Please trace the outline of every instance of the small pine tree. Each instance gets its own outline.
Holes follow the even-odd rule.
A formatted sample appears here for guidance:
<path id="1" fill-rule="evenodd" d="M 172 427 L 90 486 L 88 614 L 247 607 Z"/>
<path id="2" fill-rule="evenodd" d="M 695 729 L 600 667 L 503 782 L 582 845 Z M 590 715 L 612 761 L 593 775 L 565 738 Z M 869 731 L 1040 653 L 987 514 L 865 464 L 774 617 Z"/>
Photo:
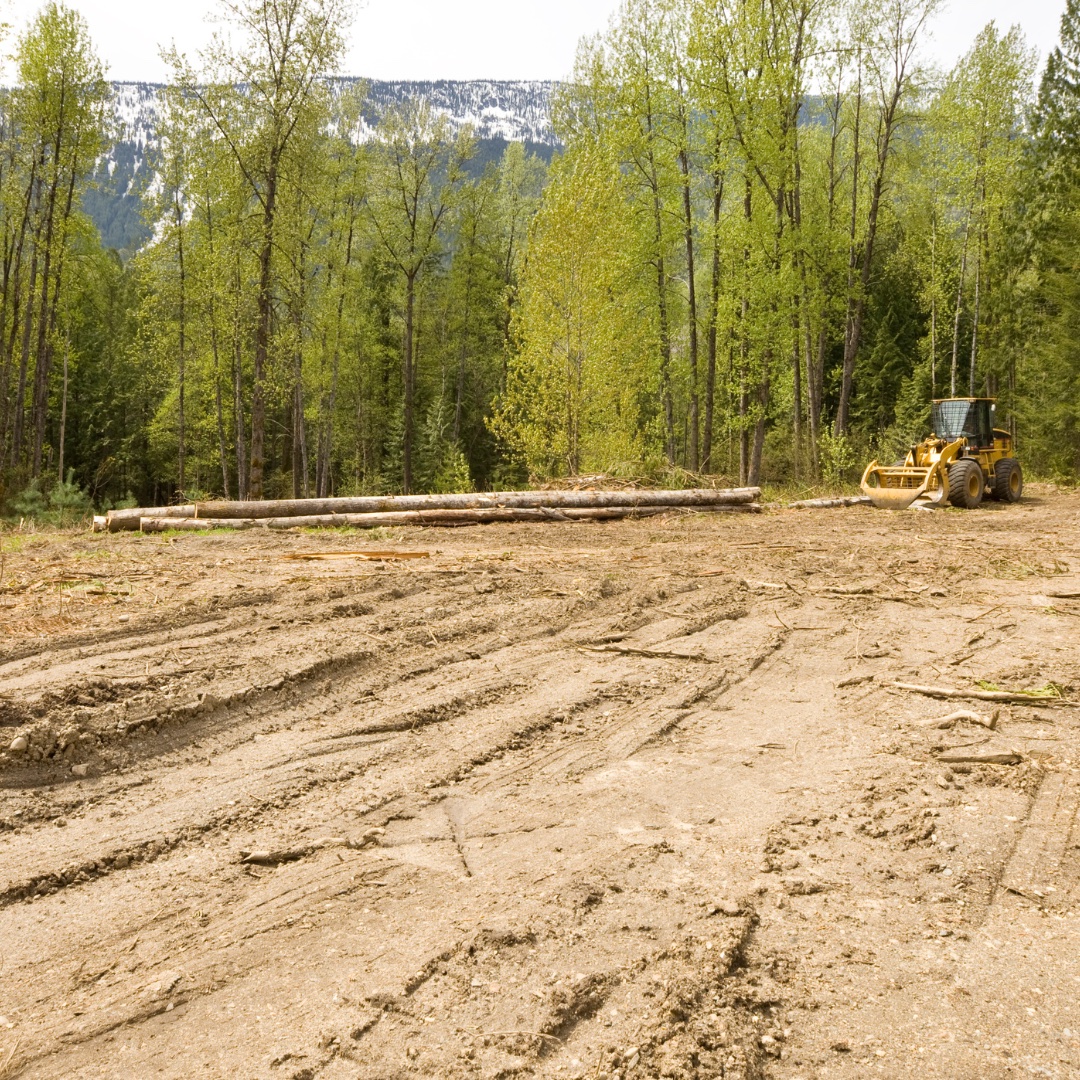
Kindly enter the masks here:
<path id="1" fill-rule="evenodd" d="M 65 525 L 90 515 L 94 509 L 88 495 L 74 482 L 74 469 L 69 469 L 65 481 L 56 484 L 49 495 L 49 505 L 59 525 Z"/>

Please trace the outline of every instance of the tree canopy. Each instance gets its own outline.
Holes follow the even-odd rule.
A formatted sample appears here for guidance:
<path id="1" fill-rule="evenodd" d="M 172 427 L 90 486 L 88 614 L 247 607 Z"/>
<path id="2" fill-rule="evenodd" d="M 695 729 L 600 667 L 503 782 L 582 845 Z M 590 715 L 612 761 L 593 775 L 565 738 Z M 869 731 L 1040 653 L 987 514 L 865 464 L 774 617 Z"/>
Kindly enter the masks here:
<path id="1" fill-rule="evenodd" d="M 920 48 L 938 0 L 782 0 L 624 0 L 606 33 L 583 42 L 551 118 L 563 147 L 549 168 L 515 142 L 482 168 L 475 136 L 422 99 L 403 102 L 372 129 L 365 120 L 364 88 L 335 81 L 351 12 L 346 0 L 222 0 L 223 31 L 196 60 L 169 53 L 174 78 L 164 91 L 153 178 L 143 200 L 150 240 L 127 261 L 103 246 L 83 208 L 97 164 L 113 136 L 109 87 L 82 18 L 53 0 L 15 42 L 16 86 L 0 93 L 0 473 L 9 514 L 82 491 L 97 505 L 181 499 L 483 489 L 596 471 L 661 478 L 712 472 L 740 482 L 850 481 L 864 456 L 891 457 L 923 433 L 932 396 L 992 394 L 1031 474 L 1075 479 L 1080 464 L 1080 0 L 1069 0 L 1057 46 L 1041 75 L 1019 29 L 987 24 L 949 72 L 925 67 Z"/>

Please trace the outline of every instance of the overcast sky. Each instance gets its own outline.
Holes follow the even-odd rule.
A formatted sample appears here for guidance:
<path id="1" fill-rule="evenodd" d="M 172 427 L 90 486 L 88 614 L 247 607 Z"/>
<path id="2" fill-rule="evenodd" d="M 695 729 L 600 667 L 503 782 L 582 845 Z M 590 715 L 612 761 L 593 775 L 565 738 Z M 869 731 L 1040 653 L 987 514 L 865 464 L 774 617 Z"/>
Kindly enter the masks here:
<path id="1" fill-rule="evenodd" d="M 619 0 L 367 0 L 359 5 L 344 73 L 382 79 L 559 79 L 569 74 L 578 38 L 603 29 Z M 158 56 L 160 46 L 174 41 L 181 50 L 195 54 L 214 29 L 206 16 L 218 7 L 213 0 L 65 0 L 85 15 L 92 35 L 113 79 L 162 81 L 166 71 Z M 976 32 L 993 18 L 1002 29 L 1018 21 L 1042 60 L 1056 42 L 1063 0 L 952 0 L 936 23 L 927 54 L 947 67 L 968 48 Z M 40 0 L 0 0 L 0 11 L 20 30 L 41 6 Z"/>

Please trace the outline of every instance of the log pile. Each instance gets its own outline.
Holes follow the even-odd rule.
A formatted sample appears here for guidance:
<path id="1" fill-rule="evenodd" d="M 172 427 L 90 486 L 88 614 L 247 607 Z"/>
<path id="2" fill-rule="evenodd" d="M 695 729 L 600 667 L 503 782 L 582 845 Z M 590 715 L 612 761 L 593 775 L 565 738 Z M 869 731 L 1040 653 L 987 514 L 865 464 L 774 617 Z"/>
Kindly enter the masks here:
<path id="1" fill-rule="evenodd" d="M 643 517 L 679 510 L 738 513 L 759 511 L 760 488 L 725 489 L 586 491 L 543 491 L 251 501 L 219 501 L 162 507 L 115 510 L 94 520 L 94 530 L 155 532 L 217 528 L 247 529 L 260 528 L 278 529 L 345 526 L 367 528 L 412 525 L 451 527 L 503 522 L 595 521 Z"/>

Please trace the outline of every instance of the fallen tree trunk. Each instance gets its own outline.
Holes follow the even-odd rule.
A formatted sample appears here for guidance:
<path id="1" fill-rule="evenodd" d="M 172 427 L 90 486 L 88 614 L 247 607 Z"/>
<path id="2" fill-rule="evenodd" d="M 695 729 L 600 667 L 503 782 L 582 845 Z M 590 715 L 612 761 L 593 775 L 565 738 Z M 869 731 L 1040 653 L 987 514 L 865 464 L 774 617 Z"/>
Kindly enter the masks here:
<path id="1" fill-rule="evenodd" d="M 138 508 L 112 511 L 107 515 L 109 531 L 135 530 L 143 518 L 273 519 L 281 517 L 384 513 L 432 510 L 533 509 L 549 508 L 576 509 L 663 507 L 701 507 L 750 504 L 760 496 L 760 488 L 715 489 L 596 491 L 539 491 L 284 500 L 211 502 L 192 505 L 146 509 Z"/>
<path id="2" fill-rule="evenodd" d="M 614 520 L 645 517 L 670 512 L 681 507 L 608 507 L 604 508 L 500 508 L 465 510 L 420 510 L 385 513 L 310 515 L 301 516 L 260 518 L 175 518 L 157 517 L 141 519 L 140 526 L 143 532 L 190 531 L 212 528 L 250 529 L 255 528 L 279 529 L 333 527 L 371 528 L 410 525 L 445 527 L 466 526 L 505 522 L 561 522 Z M 698 511 L 712 513 L 735 512 L 756 512 L 760 509 L 754 504 L 734 504 L 692 508 Z"/>

